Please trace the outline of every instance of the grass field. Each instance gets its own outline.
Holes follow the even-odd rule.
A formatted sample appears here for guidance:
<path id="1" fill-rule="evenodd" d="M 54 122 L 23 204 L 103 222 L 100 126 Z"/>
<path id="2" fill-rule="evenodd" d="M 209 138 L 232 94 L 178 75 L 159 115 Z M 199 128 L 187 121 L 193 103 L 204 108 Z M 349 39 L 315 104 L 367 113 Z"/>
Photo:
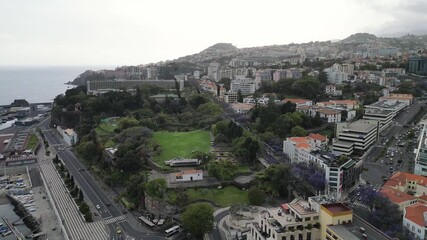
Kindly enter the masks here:
<path id="1" fill-rule="evenodd" d="M 99 124 L 99 125 L 95 130 L 98 135 L 107 135 L 112 134 L 117 127 L 116 121 L 111 123 L 103 123 Z"/>
<path id="2" fill-rule="evenodd" d="M 31 134 L 27 145 L 26 149 L 31 150 L 33 151 L 35 148 L 38 142 L 37 136 L 35 134 Z"/>
<path id="3" fill-rule="evenodd" d="M 189 197 L 189 201 L 202 200 L 209 200 L 214 202 L 222 207 L 230 206 L 234 205 L 243 204 L 248 204 L 248 192 L 239 189 L 233 186 L 229 186 L 221 189 L 200 188 L 196 189 L 190 188 L 185 190 Z M 173 193 L 170 197 L 173 198 L 177 196 Z"/>
<path id="4" fill-rule="evenodd" d="M 195 130 L 197 131 L 185 132 L 155 132 L 153 135 L 153 141 L 161 146 L 162 150 L 161 154 L 153 158 L 160 166 L 165 166 L 163 161 L 179 157 L 186 158 L 191 158 L 193 150 L 196 150 L 204 152 L 210 152 L 210 136 L 209 132 L 201 130 Z"/>

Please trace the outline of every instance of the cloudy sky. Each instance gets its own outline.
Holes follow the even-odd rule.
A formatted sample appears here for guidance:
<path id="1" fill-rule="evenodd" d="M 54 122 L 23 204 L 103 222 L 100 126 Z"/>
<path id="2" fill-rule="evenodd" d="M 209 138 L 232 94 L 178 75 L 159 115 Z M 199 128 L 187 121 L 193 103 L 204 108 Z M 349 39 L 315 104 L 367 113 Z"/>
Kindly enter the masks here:
<path id="1" fill-rule="evenodd" d="M 218 42 L 227 42 L 239 47 L 247 47 L 278 44 L 297 43 L 320 40 L 342 39 L 356 32 L 368 32 L 383 36 L 398 36 L 408 33 L 427 34 L 427 0 L 421 0 L 233 0 L 68 0 L 0 0 L 0 66 L 28 65 L 127 65 L 156 62 L 196 53 Z"/>

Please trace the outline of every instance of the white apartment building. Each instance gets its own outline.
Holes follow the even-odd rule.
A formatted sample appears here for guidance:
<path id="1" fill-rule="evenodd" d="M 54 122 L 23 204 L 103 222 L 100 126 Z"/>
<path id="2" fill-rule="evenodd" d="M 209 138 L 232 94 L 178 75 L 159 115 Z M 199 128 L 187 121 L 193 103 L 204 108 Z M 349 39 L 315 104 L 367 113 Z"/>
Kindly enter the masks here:
<path id="1" fill-rule="evenodd" d="M 406 107 L 407 106 L 410 106 L 413 102 L 414 98 L 413 98 L 412 94 L 404 94 L 396 93 L 392 93 L 383 96 L 379 98 L 380 101 L 384 101 L 389 104 L 392 105 L 396 104 L 397 103 L 404 103 Z"/>
<path id="2" fill-rule="evenodd" d="M 420 132 L 420 134 L 418 146 L 415 153 L 416 154 L 415 159 L 415 161 L 414 174 L 422 176 L 427 176 L 427 122 L 423 121 L 421 124 L 422 128 Z"/>
<path id="3" fill-rule="evenodd" d="M 77 143 L 78 141 L 78 136 L 76 132 L 72 129 L 66 128 L 59 126 L 57 126 L 57 130 L 61 135 L 68 146 L 71 146 Z"/>
<path id="4" fill-rule="evenodd" d="M 319 224 L 319 212 L 312 208 L 307 200 L 295 199 L 292 202 L 283 204 L 279 207 L 264 210 L 257 218 L 259 220 L 251 223 L 250 230 L 247 240 L 273 240 L 310 239 L 308 240 L 320 239 L 320 232 L 318 228 L 312 227 L 316 224 Z"/>
<path id="5" fill-rule="evenodd" d="M 365 151 L 378 139 L 379 131 L 379 122 L 374 120 L 361 120 L 363 119 L 350 123 L 336 123 L 336 131 L 335 135 L 336 137 L 333 143 L 333 150 L 334 154 L 339 155 L 343 154 L 347 155 L 351 155 L 354 150 Z"/>
<path id="6" fill-rule="evenodd" d="M 337 96 L 341 96 L 342 94 L 342 90 L 337 90 L 335 85 L 327 85 L 325 88 L 325 93 L 328 95 Z"/>
<path id="7" fill-rule="evenodd" d="M 427 227 L 427 205 L 423 203 L 418 203 L 405 207 L 404 211 L 403 222 L 403 227 L 410 231 L 417 240 L 422 240 L 426 239 Z"/>
<path id="8" fill-rule="evenodd" d="M 224 98 L 224 102 L 229 103 L 236 103 L 237 101 L 238 96 L 237 92 L 233 92 L 229 91 L 230 92 L 226 92 L 223 96 Z"/>
<path id="9" fill-rule="evenodd" d="M 267 81 L 271 81 L 273 79 L 272 76 L 272 70 L 270 69 L 262 69 L 264 70 L 259 70 L 255 72 L 255 80 L 258 82 Z"/>
<path id="10" fill-rule="evenodd" d="M 394 111 L 388 110 L 384 110 L 368 108 L 365 108 L 364 111 L 363 119 L 380 121 L 379 122 L 379 132 L 381 132 L 391 125 L 394 117 L 395 115 Z"/>
<path id="11" fill-rule="evenodd" d="M 341 122 L 341 110 L 336 110 L 322 107 L 318 106 L 301 106 L 296 108 L 296 110 L 300 112 L 303 112 L 305 115 L 313 117 L 317 114 L 319 114 L 320 118 L 322 118 L 325 122 L 330 123 L 336 123 Z"/>
<path id="12" fill-rule="evenodd" d="M 245 78 L 243 79 L 236 79 L 231 81 L 230 87 L 230 91 L 233 92 L 237 92 L 240 90 L 242 94 L 246 95 L 251 94 L 253 94 L 258 88 L 258 84 L 256 84 L 255 80 L 249 78 Z"/>
<path id="13" fill-rule="evenodd" d="M 207 77 L 211 80 L 215 81 L 219 81 L 220 77 L 220 71 L 219 73 L 220 63 L 214 62 L 213 62 L 209 64 L 208 69 L 208 73 Z"/>

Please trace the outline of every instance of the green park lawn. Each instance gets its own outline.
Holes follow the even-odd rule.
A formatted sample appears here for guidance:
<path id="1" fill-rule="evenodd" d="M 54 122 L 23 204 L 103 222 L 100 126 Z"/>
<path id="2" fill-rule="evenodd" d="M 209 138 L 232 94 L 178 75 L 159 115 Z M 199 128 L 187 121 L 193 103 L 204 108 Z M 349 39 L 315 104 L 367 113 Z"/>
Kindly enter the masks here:
<path id="1" fill-rule="evenodd" d="M 116 121 L 111 123 L 103 123 L 99 124 L 99 125 L 95 130 L 97 134 L 102 136 L 103 135 L 108 135 L 112 134 L 117 127 Z"/>
<path id="2" fill-rule="evenodd" d="M 242 204 L 248 204 L 248 192 L 237 188 L 233 186 L 229 186 L 221 189 L 201 188 L 188 188 L 185 190 L 189 197 L 189 201 L 202 200 L 209 200 L 214 202 L 220 206 L 223 207 Z M 177 196 L 173 193 L 169 195 L 172 200 Z"/>
<path id="3" fill-rule="evenodd" d="M 26 149 L 31 150 L 33 151 L 35 148 L 38 142 L 37 136 L 35 134 L 31 134 L 27 145 Z"/>
<path id="4" fill-rule="evenodd" d="M 155 132 L 153 135 L 153 141 L 161 146 L 162 151 L 161 151 L 160 155 L 154 157 L 155 162 L 161 166 L 165 166 L 164 161 L 175 158 L 191 158 L 194 150 L 205 152 L 210 152 L 210 135 L 208 131 L 196 130 L 197 131 L 185 132 L 165 132 L 167 131 Z"/>

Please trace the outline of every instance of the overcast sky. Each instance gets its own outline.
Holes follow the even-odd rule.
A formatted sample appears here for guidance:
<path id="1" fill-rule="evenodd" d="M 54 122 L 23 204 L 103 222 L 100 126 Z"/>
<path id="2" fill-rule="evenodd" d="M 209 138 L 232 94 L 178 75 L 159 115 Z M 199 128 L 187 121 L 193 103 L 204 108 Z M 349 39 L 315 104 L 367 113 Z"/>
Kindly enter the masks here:
<path id="1" fill-rule="evenodd" d="M 400 35 L 408 33 L 427 34 L 427 0 L 263 0 L 99 0 L 0 0 L 0 66 L 23 65 L 135 65 L 173 59 L 198 52 L 218 42 L 232 43 L 239 48 L 277 44 L 297 43 L 321 40 L 342 39 L 356 32 L 368 32 L 383 36 Z"/>

